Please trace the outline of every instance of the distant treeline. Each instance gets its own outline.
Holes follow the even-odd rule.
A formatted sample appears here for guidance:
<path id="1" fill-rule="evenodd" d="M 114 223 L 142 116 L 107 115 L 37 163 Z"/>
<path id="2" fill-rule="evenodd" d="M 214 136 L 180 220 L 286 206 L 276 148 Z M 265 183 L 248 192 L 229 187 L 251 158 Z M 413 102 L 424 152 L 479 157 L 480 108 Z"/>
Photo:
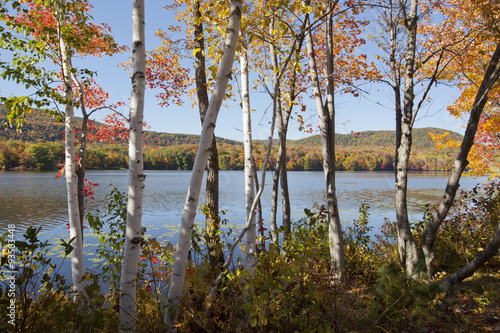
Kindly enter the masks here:
<path id="1" fill-rule="evenodd" d="M 0 132 L 0 170 L 22 169 L 27 170 L 56 170 L 64 161 L 64 149 L 61 141 L 65 126 L 55 118 L 34 111 L 20 133 L 11 128 Z M 366 131 L 364 132 L 336 135 L 336 169 L 340 171 L 394 171 L 394 131 Z M 194 162 L 199 135 L 164 133 L 145 131 L 144 138 L 146 146 L 144 152 L 144 168 L 151 170 L 190 170 Z M 450 150 L 437 151 L 428 135 L 429 131 L 440 134 L 445 130 L 434 128 L 426 128 L 413 130 L 413 152 L 410 162 L 410 170 L 427 170 L 438 171 L 449 170 L 456 151 Z M 295 171 L 322 171 L 322 161 L 321 146 L 319 134 L 303 139 L 289 141 L 287 151 L 287 169 Z M 128 153 L 126 144 L 91 144 L 88 149 L 87 169 L 128 169 Z M 219 156 L 220 170 L 244 170 L 243 146 L 241 142 L 217 137 Z M 256 162 L 260 168 L 265 155 L 265 143 L 254 141 Z M 273 169 L 276 161 L 277 143 L 275 141 L 269 168 Z M 0 104 L 0 122 L 6 122 L 6 112 Z M 452 132 L 450 136 L 461 141 L 461 135 Z M 96 127 L 103 124 L 96 123 Z"/>
<path id="2" fill-rule="evenodd" d="M 64 148 L 61 142 L 46 142 L 32 143 L 15 140 L 0 141 L 0 169 L 5 170 L 56 170 L 64 161 Z M 336 154 L 336 170 L 341 171 L 389 171 L 394 170 L 394 149 L 387 147 L 361 147 L 338 147 Z M 144 168 L 151 170 L 190 170 L 193 165 L 196 153 L 197 145 L 190 144 L 165 147 L 149 146 L 144 149 Z M 88 169 L 123 169 L 128 168 L 128 149 L 126 145 L 99 145 L 89 147 L 86 165 Z M 415 171 L 445 171 L 450 169 L 455 153 L 449 150 L 443 151 L 433 149 L 417 148 L 413 150 L 409 169 Z M 287 150 L 287 169 L 293 171 L 322 171 L 321 147 L 290 144 Z M 243 170 L 244 164 L 243 146 L 226 143 L 218 144 L 220 170 Z M 255 158 L 260 169 L 266 152 L 265 145 L 255 144 Z M 269 166 L 273 170 L 276 162 L 277 147 L 274 147 Z"/>
<path id="3" fill-rule="evenodd" d="M 23 127 L 22 131 L 16 131 L 14 127 L 0 132 L 0 141 L 17 140 L 27 142 L 61 142 L 64 132 L 64 124 L 58 121 L 58 119 L 46 115 L 37 111 L 32 111 L 27 122 Z M 364 131 L 347 134 L 336 134 L 336 145 L 339 147 L 395 147 L 395 131 Z M 199 135 L 165 133 L 150 131 L 144 131 L 144 141 L 147 146 L 164 147 L 183 145 L 196 145 L 199 141 Z M 412 132 L 412 146 L 415 148 L 421 148 L 434 149 L 434 143 L 427 133 L 431 132 L 438 134 L 442 134 L 445 130 L 437 128 L 415 128 Z M 321 147 L 320 136 L 314 135 L 309 137 L 297 140 L 289 140 L 290 146 Z M 225 144 L 238 146 L 242 146 L 242 142 L 217 137 L 218 144 Z M 0 104 L 0 124 L 7 121 L 6 111 Z M 458 141 L 462 141 L 462 135 L 454 132 L 450 132 L 450 137 Z M 81 126 L 81 118 L 77 118 L 77 127 Z M 98 122 L 93 122 L 96 127 L 103 126 Z"/>

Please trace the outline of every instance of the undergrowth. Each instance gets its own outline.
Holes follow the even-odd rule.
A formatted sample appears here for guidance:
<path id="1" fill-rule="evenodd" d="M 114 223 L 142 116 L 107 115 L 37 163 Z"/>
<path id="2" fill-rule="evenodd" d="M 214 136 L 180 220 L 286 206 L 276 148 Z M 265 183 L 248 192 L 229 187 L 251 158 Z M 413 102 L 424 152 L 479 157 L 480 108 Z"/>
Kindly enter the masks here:
<path id="1" fill-rule="evenodd" d="M 497 255 L 480 271 L 456 287 L 444 289 L 438 281 L 465 264 L 484 248 L 497 228 L 500 211 L 499 183 L 490 183 L 459 196 L 455 207 L 443 224 L 436 243 L 436 265 L 439 276 L 433 280 L 410 278 L 399 268 L 396 243 L 396 230 L 394 222 L 386 220 L 375 238 L 369 222 L 369 206 L 360 205 L 359 217 L 345 228 L 346 280 L 340 283 L 331 279 L 326 210 L 321 207 L 306 209 L 304 218 L 294 222 L 291 235 L 279 246 L 266 241 L 256 257 L 255 277 L 251 277 L 240 266 L 241 259 L 237 259 L 213 298 L 207 296 L 216 273 L 210 264 L 204 244 L 204 228 L 195 229 L 193 253 L 195 258 L 187 267 L 185 288 L 178 319 L 179 332 L 445 332 L 500 331 L 500 261 Z M 15 295 L 11 294 L 9 252 L 4 250 L 1 262 L 0 332 L 118 332 L 119 261 L 111 259 L 121 258 L 124 195 L 114 189 L 107 198 L 106 210 L 86 217 L 99 239 L 98 255 L 104 260 L 99 273 L 87 271 L 85 293 L 74 303 L 70 287 L 48 255 L 49 244 L 38 239 L 39 229 L 29 228 L 21 241 L 16 241 Z M 161 332 L 173 252 L 172 244 L 163 244 L 154 239 L 143 239 L 138 278 L 137 332 Z M 429 206 L 422 220 L 413 222 L 413 231 L 417 240 L 432 210 Z M 10 322 L 8 306 L 15 299 L 16 317 Z M 71 250 L 71 243 L 62 242 L 67 256 Z M 1 239 L 5 250 L 8 243 L 6 233 Z M 223 239 L 230 239 L 226 231 L 220 231 Z M 101 281 L 107 281 L 107 289 L 102 287 Z"/>

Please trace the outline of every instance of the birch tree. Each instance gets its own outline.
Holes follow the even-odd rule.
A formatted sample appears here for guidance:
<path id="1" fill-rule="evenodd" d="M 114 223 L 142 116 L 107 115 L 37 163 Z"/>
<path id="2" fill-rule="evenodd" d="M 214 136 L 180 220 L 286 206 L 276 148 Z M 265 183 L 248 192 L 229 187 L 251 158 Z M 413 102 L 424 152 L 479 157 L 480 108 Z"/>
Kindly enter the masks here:
<path id="1" fill-rule="evenodd" d="M 463 68 L 468 68 L 468 64 L 456 65 L 471 46 L 485 41 L 484 35 L 489 35 L 483 24 L 477 29 L 477 21 L 470 20 L 470 16 L 477 15 L 474 4 L 457 1 L 449 1 L 445 4 L 439 3 L 411 1 L 405 2 L 394 2 L 390 0 L 383 3 L 382 27 L 390 40 L 378 44 L 387 53 L 387 59 L 382 60 L 390 68 L 387 81 L 394 91 L 396 118 L 396 168 L 395 172 L 396 182 L 396 211 L 398 231 L 398 246 L 400 263 L 409 275 L 415 275 L 420 250 L 413 237 L 408 221 L 407 198 L 408 165 L 412 146 L 412 131 L 417 115 L 428 98 L 431 88 L 443 79 L 453 83 L 470 80 L 470 75 L 460 73 Z M 432 277 L 433 247 L 437 231 L 453 202 L 460 176 L 467 164 L 467 156 L 474 140 L 477 125 L 473 119 L 481 113 L 484 106 L 479 103 L 478 97 L 488 93 L 485 87 L 481 93 L 476 96 L 476 100 L 471 108 L 471 116 L 458 157 L 454 164 L 444 196 L 433 218 L 425 230 L 421 246 L 426 258 L 427 272 Z M 437 22 L 434 13 L 439 9 L 443 14 L 442 21 Z M 465 25 L 457 20 L 458 12 L 469 19 L 464 19 Z M 484 84 L 491 84 L 492 80 L 491 76 L 484 76 Z M 416 86 L 423 86 L 422 90 L 418 91 Z M 488 11 L 478 10 L 484 14 Z M 477 114 L 472 117 L 472 111 Z"/>
<path id="2" fill-rule="evenodd" d="M 309 14 L 305 14 L 306 28 L 306 37 L 305 35 L 310 72 L 317 111 L 318 111 L 323 160 L 323 167 L 325 176 L 327 192 L 327 205 L 329 221 L 329 239 L 333 276 L 337 280 L 343 280 L 346 268 L 341 226 L 335 187 L 335 131 L 333 95 L 333 66 L 332 68 L 333 60 L 331 52 L 328 58 L 327 76 L 328 80 L 327 105 L 323 104 L 313 42 L 312 31 Z M 333 2 L 328 2 L 329 5 L 327 17 L 327 49 L 331 50 L 332 32 L 332 18 Z M 308 1 L 304 5 L 309 6 Z"/>
<path id="3" fill-rule="evenodd" d="M 211 144 L 216 123 L 217 116 L 223 101 L 228 82 L 232 72 L 232 65 L 234 61 L 237 43 L 239 35 L 242 15 L 242 5 L 241 0 L 232 0 L 230 9 L 229 20 L 223 55 L 219 68 L 217 76 L 217 80 L 204 120 L 198 148 L 191 176 L 183 214 L 176 252 L 175 251 L 172 275 L 168 297 L 167 310 L 166 308 L 164 319 L 168 329 L 174 332 L 179 302 L 182 295 L 192 231 L 197 208 L 200 190 L 204 172 L 208 157 L 208 150 Z"/>
<path id="4" fill-rule="evenodd" d="M 462 174 L 469 163 L 468 160 L 469 153 L 474 144 L 474 139 L 476 135 L 481 116 L 488 100 L 488 95 L 498 82 L 500 75 L 500 43 L 498 43 L 491 57 L 483 78 L 479 86 L 471 109 L 468 123 L 459 150 L 456 160 L 455 160 L 442 198 L 432 218 L 428 223 L 424 232 L 422 242 L 422 249 L 424 254 L 429 277 L 434 275 L 433 265 L 434 259 L 434 247 L 438 230 L 452 205 L 459 186 L 459 182 Z M 495 235 L 492 246 L 498 242 L 498 235 Z M 471 264 L 468 269 L 463 270 L 470 272 L 475 266 Z M 493 39 L 500 40 L 499 35 Z M 488 260 L 483 258 L 480 261 Z"/>
<path id="5" fill-rule="evenodd" d="M 398 234 L 398 248 L 401 266 L 404 267 L 409 275 L 413 275 L 418 259 L 418 249 L 410 228 L 408 216 L 407 199 L 408 165 L 411 151 L 412 135 L 412 131 L 414 120 L 414 87 L 415 59 L 417 40 L 418 8 L 418 0 L 411 0 L 410 7 L 407 15 L 402 18 L 406 32 L 407 40 L 407 48 L 405 57 L 404 80 L 404 88 L 401 131 L 397 150 L 396 173 L 396 182 L 395 186 L 396 194 L 396 215 Z M 400 10 L 406 14 L 406 6 Z"/>
<path id="6" fill-rule="evenodd" d="M 127 332 L 136 332 L 136 303 L 138 263 L 142 236 L 142 215 L 143 193 L 145 178 L 143 167 L 143 117 L 145 93 L 146 54 L 145 49 L 145 17 L 144 0 L 133 0 L 132 23 L 133 27 L 132 40 L 133 67 L 132 82 L 132 90 L 130 106 L 129 160 L 129 176 L 128 191 L 127 214 L 124 249 L 120 286 L 120 331 Z"/>
<path id="7" fill-rule="evenodd" d="M 272 38 L 276 30 L 275 22 L 276 18 L 274 14 L 277 10 L 274 10 L 271 19 L 271 24 L 269 28 L 269 34 L 271 38 L 269 42 L 269 49 L 272 66 L 272 77 L 273 87 L 278 87 L 278 90 L 274 90 L 270 96 L 278 102 L 272 104 L 277 108 L 273 111 L 276 115 L 278 128 L 279 142 L 278 153 L 273 181 L 271 220 L 271 231 L 272 241 L 277 244 L 279 243 L 276 221 L 277 211 L 278 187 L 278 183 L 281 184 L 282 210 L 282 222 L 285 230 L 285 234 L 289 235 L 291 231 L 290 210 L 290 203 L 286 167 L 286 135 L 288 124 L 290 117 L 290 113 L 286 113 L 284 118 L 282 111 L 281 95 L 280 91 L 281 87 L 281 83 L 279 79 L 278 52 L 276 48 L 275 42 L 278 38 Z"/>
<path id="8" fill-rule="evenodd" d="M 81 89 L 82 82 L 94 81 L 89 76 L 89 70 L 79 69 L 73 65 L 72 60 L 75 54 L 80 56 L 97 55 L 111 55 L 117 52 L 122 52 L 124 48 L 116 44 L 110 34 L 110 29 L 106 26 L 91 23 L 89 13 L 92 7 L 86 0 L 72 1 L 64 1 L 58 0 L 42 2 L 33 0 L 26 0 L 12 3 L 12 7 L 17 9 L 17 15 L 2 15 L 1 19 L 12 29 L 25 35 L 17 40 L 8 38 L 2 40 L 1 47 L 14 51 L 11 64 L 2 61 L 3 78 L 23 83 L 24 87 L 34 89 L 36 98 L 24 96 L 2 97 L 2 101 L 9 110 L 9 120 L 11 124 L 18 121 L 18 129 L 23 124 L 26 113 L 33 107 L 43 107 L 42 111 L 51 115 L 64 116 L 65 124 L 65 170 L 68 201 L 68 217 L 73 248 L 71 261 L 72 269 L 73 289 L 76 296 L 83 291 L 83 276 L 84 272 L 83 255 L 83 200 L 79 200 L 79 189 L 83 194 L 83 178 L 81 184 L 76 182 L 77 173 L 75 141 L 75 124 L 74 109 L 79 107 L 85 110 L 84 96 L 91 88 Z M 50 60 L 59 72 L 51 71 L 45 60 Z M 82 140 L 82 147 L 84 152 L 85 140 Z M 14 37 L 11 33 L 4 37 Z M 79 161 L 84 164 L 84 157 Z M 62 85 L 58 85 L 62 78 Z M 64 111 L 59 109 L 64 106 Z"/>
<path id="9" fill-rule="evenodd" d="M 59 8 L 58 13 L 57 33 L 58 32 L 59 45 L 61 52 L 62 71 L 64 88 L 64 97 L 68 101 L 65 108 L 65 174 L 67 194 L 68 212 L 70 232 L 70 238 L 73 239 L 73 250 L 71 253 L 71 260 L 73 289 L 76 297 L 83 292 L 84 283 L 83 278 L 85 273 L 83 255 L 83 229 L 80 223 L 78 196 L 78 191 L 76 175 L 75 127 L 75 122 L 73 104 L 73 81 L 71 59 L 71 53 L 67 48 L 61 25 L 64 18 Z"/>
<path id="10" fill-rule="evenodd" d="M 396 118 L 395 184 L 396 214 L 398 237 L 398 249 L 400 264 L 408 274 L 414 276 L 419 258 L 419 249 L 411 231 L 408 214 L 407 199 L 408 169 L 412 146 L 412 131 L 418 114 L 428 97 L 431 87 L 436 83 L 440 73 L 446 65 L 443 61 L 444 45 L 425 45 L 425 39 L 418 40 L 419 24 L 432 11 L 428 8 L 422 12 L 419 8 L 419 2 L 414 0 L 394 2 L 390 0 L 383 3 L 382 28 L 389 35 L 389 40 L 379 44 L 387 55 L 387 59 L 382 60 L 389 68 L 388 78 L 382 80 L 390 85 L 394 93 L 394 106 Z M 417 91 L 416 87 L 421 85 L 424 87 L 423 91 Z"/>
<path id="11" fill-rule="evenodd" d="M 259 37 L 254 39 L 253 56 L 260 79 L 260 84 L 266 91 L 273 101 L 273 113 L 276 117 L 276 123 L 278 131 L 278 153 L 276 159 L 273 181 L 270 224 L 271 234 L 271 241 L 275 244 L 279 243 L 277 220 L 278 206 L 278 198 L 281 190 L 282 212 L 282 223 L 285 236 L 291 233 L 291 212 L 287 175 L 287 155 L 286 140 L 289 122 L 293 109 L 297 104 L 297 98 L 301 90 L 297 88 L 298 78 L 302 76 L 300 61 L 300 52 L 304 35 L 304 25 L 294 12 L 296 8 L 300 8 L 300 1 L 285 5 L 277 1 L 263 1 L 257 10 L 256 17 L 263 17 L 265 24 L 256 26 L 254 34 Z M 267 84 L 269 80 L 272 84 L 269 88 Z"/>
<path id="12" fill-rule="evenodd" d="M 244 146 L 245 164 L 244 168 L 245 178 L 245 201 L 246 221 L 249 226 L 246 234 L 245 253 L 245 258 L 244 269 L 248 271 L 253 278 L 254 275 L 255 265 L 256 233 L 255 213 L 251 211 L 255 197 L 254 188 L 255 178 L 254 180 L 253 163 L 252 130 L 251 125 L 249 75 L 248 57 L 246 37 L 244 34 L 241 38 L 240 59 L 241 86 L 242 94 L 241 103 L 243 119 L 243 133 L 244 137 L 243 142 Z"/>

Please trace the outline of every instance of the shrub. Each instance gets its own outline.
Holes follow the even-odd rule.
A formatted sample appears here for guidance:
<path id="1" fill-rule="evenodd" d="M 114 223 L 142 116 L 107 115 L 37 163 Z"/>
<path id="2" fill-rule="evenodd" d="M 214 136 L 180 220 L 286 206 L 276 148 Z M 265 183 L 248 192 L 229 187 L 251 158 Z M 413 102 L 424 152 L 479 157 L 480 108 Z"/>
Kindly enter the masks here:
<path id="1" fill-rule="evenodd" d="M 450 213 L 443 223 L 436 242 L 435 249 L 435 262 L 437 271 L 450 273 L 462 267 L 478 255 L 488 244 L 498 228 L 500 213 L 500 181 L 490 181 L 480 185 L 467 192 L 462 191 L 460 192 Z M 496 255 L 485 267 L 496 270 L 500 269 L 500 258 Z"/>

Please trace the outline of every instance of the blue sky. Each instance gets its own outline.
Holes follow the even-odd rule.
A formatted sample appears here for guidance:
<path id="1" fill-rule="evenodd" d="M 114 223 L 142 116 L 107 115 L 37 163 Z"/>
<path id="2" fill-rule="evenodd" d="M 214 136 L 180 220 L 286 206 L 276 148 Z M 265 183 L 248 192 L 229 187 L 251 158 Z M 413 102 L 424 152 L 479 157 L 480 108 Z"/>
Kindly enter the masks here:
<path id="1" fill-rule="evenodd" d="M 391 106 L 392 97 L 387 86 L 381 85 L 364 86 L 370 93 L 368 98 L 356 98 L 336 96 L 336 120 L 338 133 L 347 133 L 368 130 L 394 130 L 394 112 Z M 160 107 L 153 91 L 147 91 L 145 113 L 145 120 L 153 131 L 175 133 L 200 134 L 201 128 L 197 107 L 192 108 L 192 102 L 186 98 L 184 105 L 180 107 L 172 106 L 165 108 Z M 130 98 L 130 82 L 129 73 L 117 65 L 129 58 L 131 52 L 113 57 L 75 59 L 74 65 L 97 71 L 97 82 L 109 92 L 111 102 L 126 101 Z M 109 25 L 118 44 L 130 45 L 132 29 L 131 19 L 132 0 L 91 0 L 94 6 L 93 16 L 96 23 L 105 23 Z M 449 115 L 445 107 L 456 99 L 458 93 L 453 89 L 437 87 L 432 94 L 433 102 L 422 110 L 414 127 L 439 127 L 463 133 L 464 122 Z M 146 0 L 146 49 L 155 49 L 159 44 L 159 39 L 153 36 L 160 27 L 165 30 L 171 24 L 176 24 L 174 14 L 162 8 L 171 1 L 159 0 Z M 267 94 L 258 91 L 251 94 L 252 108 L 257 110 L 252 115 L 253 138 L 258 139 L 266 139 L 269 133 L 270 107 L 271 101 Z M 219 114 L 216 130 L 216 136 L 242 141 L 242 113 L 236 104 L 230 108 L 222 108 Z M 312 99 L 302 116 L 317 125 L 317 113 Z M 297 139 L 311 135 L 299 132 L 296 120 L 290 120 L 289 139 Z M 2 94 L 15 90 L 10 84 L 2 83 Z M 369 45 L 364 51 L 369 57 L 373 55 L 373 48 Z M 125 106 L 122 111 L 128 115 L 128 110 Z M 184 36 L 179 34 L 179 39 Z"/>

